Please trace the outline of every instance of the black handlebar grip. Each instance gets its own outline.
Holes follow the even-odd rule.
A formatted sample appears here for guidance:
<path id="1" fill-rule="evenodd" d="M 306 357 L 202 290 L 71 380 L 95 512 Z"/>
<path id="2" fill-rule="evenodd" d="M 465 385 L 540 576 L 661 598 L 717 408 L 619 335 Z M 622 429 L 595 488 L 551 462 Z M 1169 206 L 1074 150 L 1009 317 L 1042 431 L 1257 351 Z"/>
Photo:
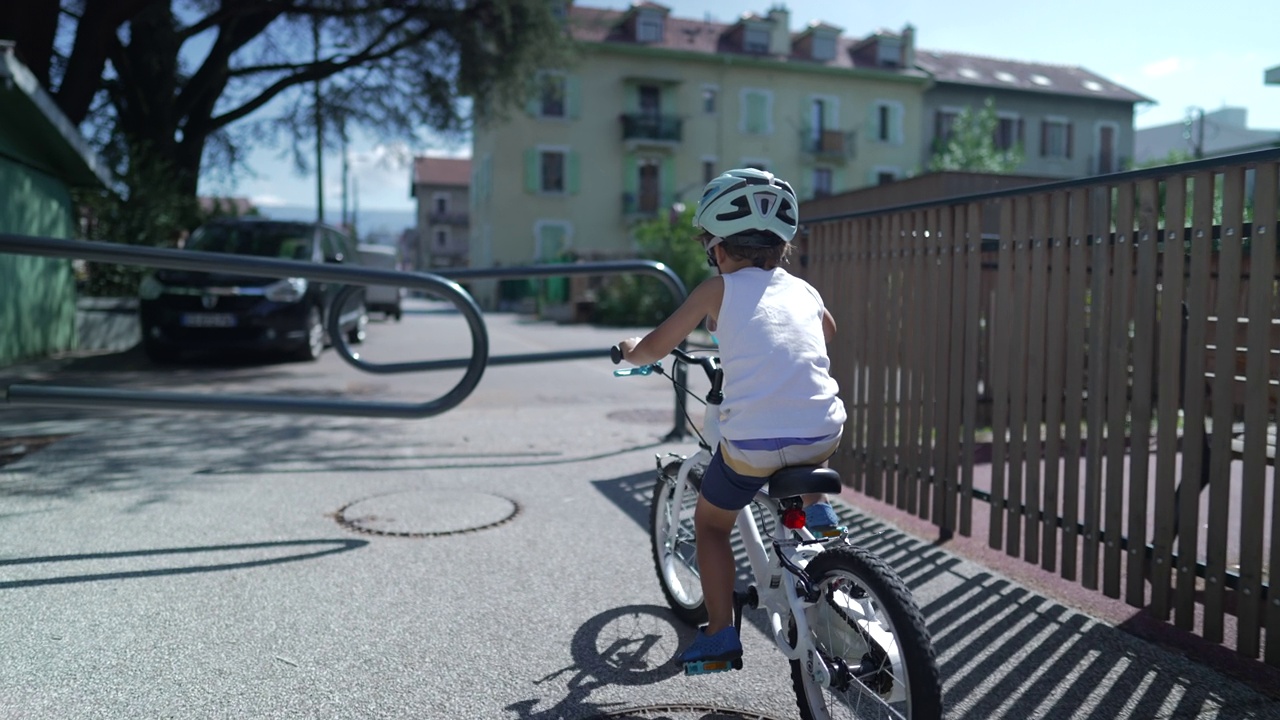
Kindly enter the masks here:
<path id="1" fill-rule="evenodd" d="M 623 360 L 622 352 L 619 346 L 616 345 L 611 347 L 610 352 L 610 356 L 614 364 L 618 364 Z"/>

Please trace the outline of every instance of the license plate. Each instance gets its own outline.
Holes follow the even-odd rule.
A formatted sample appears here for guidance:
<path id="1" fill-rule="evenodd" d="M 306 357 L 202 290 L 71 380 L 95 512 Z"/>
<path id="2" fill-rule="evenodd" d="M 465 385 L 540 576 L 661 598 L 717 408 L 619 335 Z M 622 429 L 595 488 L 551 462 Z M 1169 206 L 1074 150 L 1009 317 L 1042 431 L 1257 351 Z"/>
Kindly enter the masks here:
<path id="1" fill-rule="evenodd" d="M 236 316 L 228 313 L 184 313 L 181 317 L 181 324 L 186 327 L 227 328 L 236 326 Z"/>

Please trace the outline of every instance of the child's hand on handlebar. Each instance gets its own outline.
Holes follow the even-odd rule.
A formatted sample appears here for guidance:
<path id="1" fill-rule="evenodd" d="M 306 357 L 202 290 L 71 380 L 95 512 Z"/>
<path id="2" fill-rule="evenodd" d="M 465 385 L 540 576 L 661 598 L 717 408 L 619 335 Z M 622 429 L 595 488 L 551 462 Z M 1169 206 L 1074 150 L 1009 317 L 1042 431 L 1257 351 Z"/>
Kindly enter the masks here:
<path id="1" fill-rule="evenodd" d="M 622 359 L 629 360 L 628 356 L 640 342 L 643 339 L 640 337 L 634 337 L 623 340 L 618 345 L 621 352 Z"/>

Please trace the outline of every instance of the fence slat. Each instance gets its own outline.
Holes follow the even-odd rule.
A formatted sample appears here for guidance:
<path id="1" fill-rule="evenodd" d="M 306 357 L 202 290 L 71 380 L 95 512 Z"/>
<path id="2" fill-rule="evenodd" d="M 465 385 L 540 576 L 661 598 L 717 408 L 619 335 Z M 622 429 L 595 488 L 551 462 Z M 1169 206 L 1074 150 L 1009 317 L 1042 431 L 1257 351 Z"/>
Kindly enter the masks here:
<path id="1" fill-rule="evenodd" d="M 869 307 L 873 298 L 871 277 L 872 259 L 870 228 L 871 220 L 865 218 L 852 221 L 848 224 L 849 235 L 845 244 L 845 251 L 855 264 L 854 279 L 859 300 L 853 309 L 853 321 L 852 346 L 848 346 L 848 356 L 854 359 L 855 365 L 851 391 L 852 407 L 848 410 L 851 414 L 849 425 L 852 435 L 844 444 L 851 460 L 852 486 L 856 491 L 865 492 L 866 488 L 867 466 L 866 462 L 868 397 L 868 365 L 872 343 L 872 336 L 868 329 L 869 319 Z"/>
<path id="2" fill-rule="evenodd" d="M 922 450 L 921 460 L 923 485 L 918 512 L 920 517 L 933 518 L 936 525 L 942 509 L 936 505 L 942 500 L 942 463 L 938 455 L 944 450 L 942 436 L 944 429 L 940 414 L 945 412 L 944 364 L 946 352 L 944 334 L 949 323 L 948 298 L 950 273 L 943 263 L 940 240 L 938 211 L 931 209 L 923 215 L 927 232 L 923 242 L 926 250 L 925 263 L 929 285 L 929 321 L 923 329 L 926 335 L 925 380 L 923 387 L 923 409 L 919 434 Z"/>
<path id="3" fill-rule="evenodd" d="M 1206 584 L 1204 602 L 1204 638 L 1219 644 L 1223 639 L 1227 561 L 1227 541 L 1230 505 L 1230 480 L 1234 414 L 1233 387 L 1236 375 L 1234 353 L 1238 320 L 1238 294 L 1242 249 L 1242 220 L 1244 185 L 1244 167 L 1226 169 L 1223 178 L 1221 233 L 1215 313 L 1215 362 L 1211 401 L 1213 424 L 1211 437 L 1208 527 L 1206 531 Z"/>
<path id="4" fill-rule="evenodd" d="M 967 537 L 972 537 L 972 498 L 974 478 L 975 446 L 977 439 L 977 388 L 981 374 L 978 365 L 980 329 L 979 322 L 983 300 L 981 293 L 982 260 L 981 245 L 981 205 L 974 203 L 965 207 L 957 219 L 957 226 L 964 225 L 964 235 L 957 239 L 962 243 L 965 268 L 965 323 L 963 413 L 963 446 L 960 509 L 960 533 Z"/>
<path id="5" fill-rule="evenodd" d="M 1176 175 L 1165 182 L 1163 248 L 1161 254 L 1159 310 L 1159 365 L 1157 383 L 1157 456 L 1155 487 L 1153 551 L 1151 561 L 1151 613 L 1162 620 L 1168 620 L 1170 613 L 1170 588 L 1176 507 L 1175 497 L 1179 442 L 1178 428 L 1181 390 L 1183 327 L 1182 314 L 1185 254 L 1183 233 L 1186 223 L 1186 176 Z"/>
<path id="6" fill-rule="evenodd" d="M 1175 626 L 1190 631 L 1195 621 L 1195 599 L 1197 576 L 1200 490 L 1207 481 L 1208 468 L 1205 457 L 1204 390 L 1205 354 L 1201 351 L 1206 345 L 1207 305 L 1214 205 L 1214 173 L 1201 171 L 1192 177 L 1192 232 L 1188 275 L 1190 279 L 1185 302 L 1184 332 L 1186 353 L 1183 382 L 1184 411 L 1183 462 L 1179 486 L 1175 494 L 1178 516 L 1177 586 L 1175 596 Z"/>
<path id="7" fill-rule="evenodd" d="M 1051 217 L 1046 241 L 1047 275 L 1045 330 L 1044 334 L 1045 382 L 1045 443 L 1043 499 L 1042 503 L 1044 522 L 1041 531 L 1041 567 L 1050 573 L 1057 570 L 1058 543 L 1061 536 L 1055 525 L 1060 512 L 1059 499 L 1062 455 L 1064 366 L 1068 346 L 1065 342 L 1066 324 L 1066 292 L 1068 276 L 1067 257 L 1069 243 L 1068 232 L 1068 194 L 1056 191 L 1049 202 Z"/>
<path id="8" fill-rule="evenodd" d="M 1111 299 L 1109 282 L 1111 245 L 1110 240 L 1110 188 L 1093 188 L 1089 198 L 1089 223 L 1092 246 L 1090 298 L 1088 304 L 1088 380 L 1084 519 L 1084 544 L 1082 562 L 1082 584 L 1088 589 L 1098 589 L 1098 567 L 1102 514 L 1102 494 L 1103 488 L 1102 463 L 1105 435 L 1108 346 L 1108 322 Z"/>
<path id="9" fill-rule="evenodd" d="M 964 301 L 962 295 L 962 264 L 958 230 L 961 226 L 963 209 L 956 206 L 941 209 L 938 218 L 938 259 L 944 273 L 943 306 L 945 317 L 938 318 L 943 329 L 940 341 L 938 383 L 938 441 L 941 447 L 938 492 L 935 502 L 934 521 L 940 528 L 942 538 L 949 538 L 956 530 L 958 437 L 961 423 L 960 407 L 961 389 L 965 385 L 963 346 Z"/>
<path id="10" fill-rule="evenodd" d="M 1026 346 L 1029 293 L 1029 272 L 1031 254 L 1029 198 L 1019 197 L 1012 200 L 1014 208 L 1014 236 L 1012 240 L 1012 302 L 1008 312 L 1011 320 L 1010 355 L 1009 431 L 1010 435 L 1007 492 L 1008 496 L 1006 542 L 1005 549 L 1007 554 L 1015 557 L 1021 554 L 1023 507 L 1023 487 L 1028 429 L 1025 410 L 1028 355 Z"/>
<path id="11" fill-rule="evenodd" d="M 898 494 L 897 507 L 915 514 L 919 495 L 919 462 L 918 423 L 920 415 L 920 388 L 924 351 L 920 330 L 921 321 L 928 317 L 923 255 L 923 240 L 918 213 L 910 213 L 903 216 L 901 241 L 902 287 L 901 321 L 900 325 L 902 356 L 897 368 L 895 388 L 900 401 L 897 416 L 896 430 Z"/>
<path id="12" fill-rule="evenodd" d="M 1278 205 L 1280 201 L 1280 163 L 1267 163 L 1259 166 L 1256 172 L 1255 199 L 1255 246 L 1254 267 L 1274 267 L 1278 225 Z M 1270 576 L 1268 592 L 1265 599 L 1259 591 L 1257 598 L 1259 604 L 1266 602 L 1265 622 L 1267 642 L 1264 658 L 1268 665 L 1280 668 L 1280 588 L 1276 581 L 1276 568 L 1280 568 L 1280 490 L 1273 490 L 1272 495 L 1269 558 Z M 1251 573 L 1260 568 L 1262 560 L 1259 546 L 1257 562 L 1254 561 L 1253 550 L 1242 549 L 1242 565 L 1248 562 Z M 1276 308 L 1276 295 L 1273 282 L 1267 282 L 1266 286 L 1270 294 L 1272 318 L 1280 316 Z M 1242 532 L 1252 532 L 1254 518 L 1245 517 L 1242 523 Z M 1272 487 L 1276 487 L 1276 469 L 1274 461 L 1271 465 Z M 1246 579 L 1242 574 L 1242 588 L 1252 587 L 1252 578 Z M 1274 411 L 1269 418 L 1274 425 L 1279 419 Z M 1271 337 L 1269 346 L 1273 350 L 1280 350 Z M 1273 404 L 1280 400 L 1272 390 L 1271 400 Z M 1258 534 L 1261 535 L 1262 523 L 1258 520 Z M 1246 434 L 1250 432 L 1250 426 L 1246 425 Z M 1250 446 L 1246 436 L 1246 449 Z M 1260 245 L 1268 245 L 1264 251 Z"/>
<path id="13" fill-rule="evenodd" d="M 1260 624 L 1264 599 L 1262 589 L 1264 525 L 1267 478 L 1267 430 L 1271 398 L 1269 392 L 1249 392 L 1245 398 L 1240 525 L 1240 557 L 1239 561 L 1237 651 L 1248 658 L 1256 658 L 1260 650 Z M 1245 383 L 1248 388 L 1269 388 L 1270 370 L 1273 283 L 1269 269 L 1274 268 L 1276 247 L 1272 234 L 1276 221 L 1275 210 L 1277 164 L 1261 164 L 1255 171 L 1254 204 L 1254 220 L 1250 249 L 1250 275 L 1247 303 L 1248 329 L 1246 335 Z M 1280 645 L 1280 638 L 1271 633 L 1269 645 Z M 1270 589 L 1273 598 L 1277 597 L 1273 581 Z"/>
<path id="14" fill-rule="evenodd" d="M 1011 199 L 1000 203 L 1000 232 L 995 304 L 989 316 L 989 331 L 991 335 L 991 393 L 993 405 L 992 418 L 991 506 L 989 544 L 993 549 L 1004 547 L 1004 508 L 1007 499 L 1005 489 L 1005 474 L 1009 405 L 1009 352 L 1013 330 L 1012 306 L 1013 302 L 1013 268 L 1014 208 Z"/>
<path id="15" fill-rule="evenodd" d="M 1026 352 L 1027 359 L 1026 432 L 1026 478 L 1024 502 L 1027 509 L 1024 528 L 1025 537 L 1024 560 L 1034 564 L 1040 562 L 1040 535 L 1042 531 L 1041 518 L 1044 504 L 1041 495 L 1042 423 L 1044 416 L 1045 378 L 1045 347 L 1047 308 L 1050 204 L 1048 194 L 1038 194 L 1032 198 L 1032 226 L 1030 256 L 1030 301 L 1026 304 L 1028 337 Z"/>
<path id="16" fill-rule="evenodd" d="M 1063 502 L 1062 577 L 1074 581 L 1078 576 L 1080 536 L 1079 532 L 1081 483 L 1080 465 L 1082 441 L 1081 421 L 1084 415 L 1083 391 L 1085 378 L 1085 292 L 1089 284 L 1087 210 L 1087 191 L 1077 189 L 1069 193 L 1069 264 L 1067 318 L 1064 418 L 1064 434 L 1065 458 L 1063 480 Z"/>
<path id="17" fill-rule="evenodd" d="M 1123 536 L 1125 465 L 1127 426 L 1129 416 L 1130 346 L 1130 280 L 1133 264 L 1134 188 L 1132 183 L 1122 183 L 1116 191 L 1115 228 L 1111 254 L 1112 260 L 1111 287 L 1107 293 L 1110 301 L 1107 334 L 1107 383 L 1106 387 L 1107 421 L 1104 508 L 1103 592 L 1108 597 L 1119 598 L 1122 566 L 1121 540 Z"/>
<path id="18" fill-rule="evenodd" d="M 886 366 L 888 372 L 886 391 L 886 429 L 885 458 L 886 462 L 885 501 L 902 509 L 905 492 L 899 473 L 904 464 L 902 457 L 901 404 L 905 362 L 903 323 L 905 310 L 903 305 L 908 277 L 909 259 L 906 255 L 904 217 L 901 212 L 891 216 L 888 251 L 890 293 L 888 301 L 887 347 L 889 351 Z"/>
<path id="19" fill-rule="evenodd" d="M 1148 500 L 1150 444 L 1152 411 L 1153 373 L 1156 319 L 1156 268 L 1159 231 L 1158 224 L 1158 189 L 1155 180 L 1145 180 L 1138 183 L 1138 232 L 1136 238 L 1137 268 L 1135 282 L 1133 328 L 1133 362 L 1130 433 L 1131 437 L 1127 534 L 1126 602 L 1135 607 L 1144 607 L 1146 603 Z"/>
<path id="20" fill-rule="evenodd" d="M 872 264 L 874 290 L 869 310 L 870 320 L 868 330 L 873 350 L 869 366 L 869 383 L 870 401 L 868 417 L 868 474 L 867 493 L 874 498 L 885 500 L 883 483 L 886 467 L 884 447 L 884 432 L 886 424 L 885 403 L 889 378 L 886 370 L 889 354 L 890 337 L 887 327 L 890 267 L 887 255 L 889 247 L 889 223 L 887 218 L 880 216 L 873 221 L 872 234 L 875 248 Z"/>

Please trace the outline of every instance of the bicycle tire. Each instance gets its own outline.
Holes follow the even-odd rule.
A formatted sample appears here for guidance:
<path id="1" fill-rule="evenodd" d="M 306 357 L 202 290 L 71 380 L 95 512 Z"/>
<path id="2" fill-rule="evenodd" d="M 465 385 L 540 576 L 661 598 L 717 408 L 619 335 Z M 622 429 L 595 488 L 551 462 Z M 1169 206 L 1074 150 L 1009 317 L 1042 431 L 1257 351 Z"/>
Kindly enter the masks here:
<path id="1" fill-rule="evenodd" d="M 693 468 L 690 472 L 684 496 L 678 504 L 675 499 L 679 463 L 670 463 L 659 473 L 651 505 L 650 522 L 651 547 L 656 573 L 665 599 L 678 619 L 695 628 L 707 621 L 707 613 L 701 587 L 696 557 L 696 540 L 693 524 L 693 512 L 697 501 L 701 478 L 701 468 Z M 672 525 L 671 517 L 679 517 L 680 521 Z M 678 515 L 672 515 L 679 508 Z"/>
<path id="2" fill-rule="evenodd" d="M 822 687 L 804 670 L 803 659 L 791 661 L 792 680 L 802 720 L 833 720 L 843 718 L 901 718 L 905 720 L 933 720 L 942 716 L 942 694 L 935 649 L 921 613 L 908 587 L 883 559 L 864 549 L 845 545 L 830 545 L 807 565 L 806 572 L 822 595 L 805 614 L 821 656 L 833 670 L 831 687 Z M 792 622 L 792 640 L 796 636 Z"/>

